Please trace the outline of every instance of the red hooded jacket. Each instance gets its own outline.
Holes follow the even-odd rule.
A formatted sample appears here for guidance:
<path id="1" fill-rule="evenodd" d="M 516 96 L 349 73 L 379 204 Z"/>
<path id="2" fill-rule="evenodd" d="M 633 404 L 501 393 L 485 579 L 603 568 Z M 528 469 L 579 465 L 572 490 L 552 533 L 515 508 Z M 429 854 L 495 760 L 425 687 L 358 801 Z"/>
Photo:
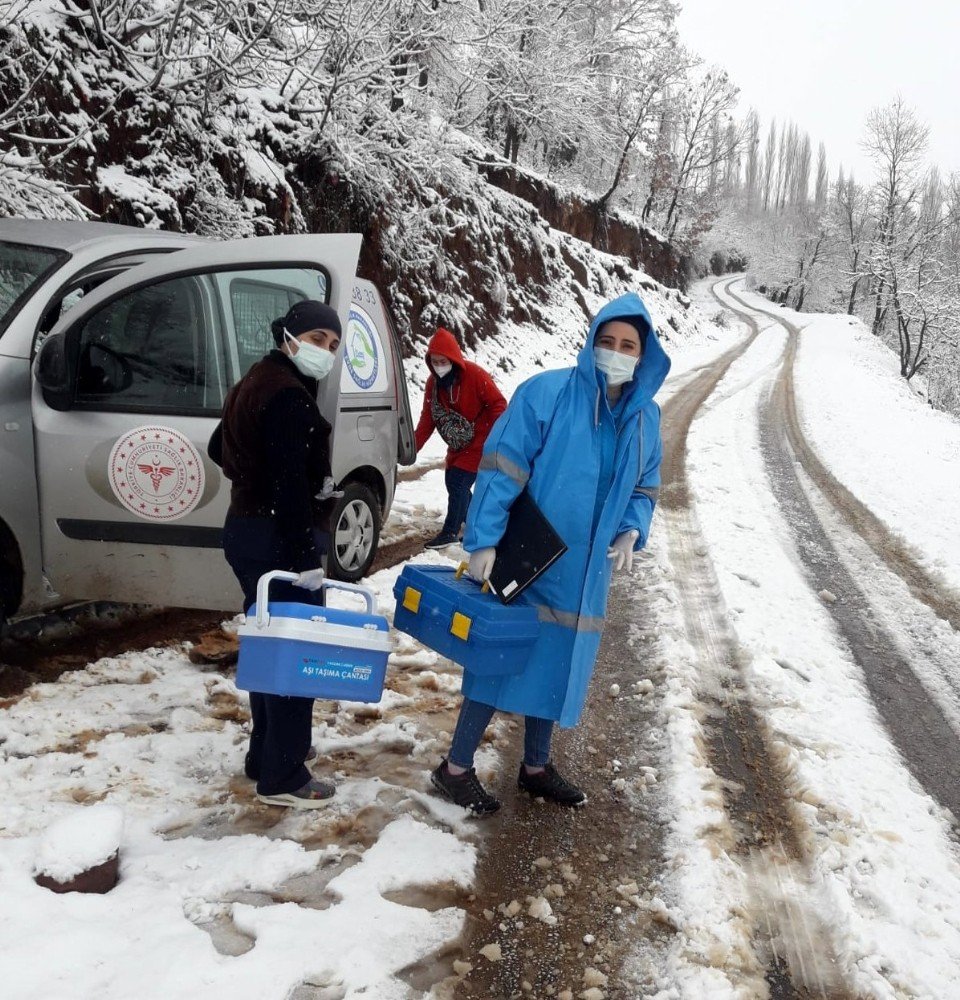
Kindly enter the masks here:
<path id="1" fill-rule="evenodd" d="M 431 370 L 426 385 L 422 412 L 415 434 L 417 451 L 421 449 L 435 429 L 431 405 L 436 378 L 429 359 L 431 354 L 443 355 L 459 370 L 452 387 L 439 389 L 438 397 L 441 405 L 460 414 L 475 424 L 475 433 L 472 442 L 459 452 L 448 448 L 445 466 L 461 468 L 472 473 L 478 470 L 485 441 L 493 425 L 506 408 L 506 400 L 489 374 L 479 366 L 465 359 L 453 334 L 441 327 L 430 341 L 427 352 L 427 363 Z"/>

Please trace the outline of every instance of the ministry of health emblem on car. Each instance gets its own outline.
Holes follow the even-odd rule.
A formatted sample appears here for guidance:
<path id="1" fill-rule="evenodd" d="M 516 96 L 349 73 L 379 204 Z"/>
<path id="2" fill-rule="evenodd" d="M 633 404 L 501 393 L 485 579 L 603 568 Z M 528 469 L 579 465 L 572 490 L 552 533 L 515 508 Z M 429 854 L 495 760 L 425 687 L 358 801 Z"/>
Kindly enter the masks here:
<path id="1" fill-rule="evenodd" d="M 142 518 L 153 521 L 171 521 L 181 518 L 195 509 L 203 493 L 204 473 L 202 461 L 194 445 L 182 434 L 173 428 L 157 425 L 136 427 L 114 443 L 109 460 L 109 479 L 112 491 L 124 508 Z"/>
<path id="2" fill-rule="evenodd" d="M 375 385 L 380 367 L 378 345 L 372 322 L 367 314 L 360 307 L 355 306 L 351 309 L 346 339 L 345 356 L 346 365 L 353 380 L 360 389 L 369 390 Z"/>

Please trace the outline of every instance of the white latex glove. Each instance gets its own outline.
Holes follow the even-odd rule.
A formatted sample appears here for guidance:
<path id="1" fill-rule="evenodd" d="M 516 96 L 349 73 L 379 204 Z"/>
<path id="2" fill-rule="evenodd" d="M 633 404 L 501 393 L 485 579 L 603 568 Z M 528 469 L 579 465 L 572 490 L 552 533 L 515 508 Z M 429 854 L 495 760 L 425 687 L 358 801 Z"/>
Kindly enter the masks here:
<path id="1" fill-rule="evenodd" d="M 612 546 L 608 548 L 608 558 L 614 561 L 613 568 L 615 572 L 626 571 L 629 575 L 632 571 L 634 555 L 634 546 L 639 535 L 636 530 L 630 530 L 617 536 Z"/>
<path id="2" fill-rule="evenodd" d="M 336 484 L 331 476 L 326 476 L 323 481 L 321 491 L 315 495 L 315 499 L 322 501 L 330 499 L 338 499 L 344 497 L 344 491 L 335 489 Z"/>
<path id="3" fill-rule="evenodd" d="M 323 569 L 317 568 L 301 572 L 293 583 L 294 585 L 310 591 L 317 591 L 321 589 L 323 584 L 325 575 Z"/>
<path id="4" fill-rule="evenodd" d="M 496 556 L 496 550 L 493 546 L 479 549 L 471 553 L 469 558 L 468 571 L 473 578 L 481 582 L 486 582 L 489 578 L 493 568 Z"/>

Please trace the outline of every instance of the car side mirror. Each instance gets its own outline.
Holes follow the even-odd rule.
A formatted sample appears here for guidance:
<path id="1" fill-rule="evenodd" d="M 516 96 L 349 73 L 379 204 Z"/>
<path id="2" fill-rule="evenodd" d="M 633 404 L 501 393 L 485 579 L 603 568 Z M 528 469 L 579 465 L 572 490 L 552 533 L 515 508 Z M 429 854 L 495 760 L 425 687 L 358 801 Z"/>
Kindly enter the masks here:
<path id="1" fill-rule="evenodd" d="M 70 408 L 71 398 L 71 389 L 70 368 L 65 338 L 61 333 L 45 339 L 36 356 L 34 363 L 34 375 L 43 392 L 44 399 L 51 408 L 58 410 L 66 410 Z"/>
<path id="2" fill-rule="evenodd" d="M 117 352 L 100 344 L 88 343 L 82 348 L 79 359 L 78 380 L 78 388 L 81 394 L 89 396 L 104 396 L 122 392 L 131 386 L 133 379 L 133 372 L 127 360 Z"/>

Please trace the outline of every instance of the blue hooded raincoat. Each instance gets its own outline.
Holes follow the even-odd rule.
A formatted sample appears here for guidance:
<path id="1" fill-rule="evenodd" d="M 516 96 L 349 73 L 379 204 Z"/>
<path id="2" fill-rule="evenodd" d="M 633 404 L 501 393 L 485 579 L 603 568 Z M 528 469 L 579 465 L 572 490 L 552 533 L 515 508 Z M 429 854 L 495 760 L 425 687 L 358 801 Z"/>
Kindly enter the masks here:
<path id="1" fill-rule="evenodd" d="M 639 296 L 630 292 L 607 304 L 595 317 L 575 368 L 542 372 L 523 383 L 487 437 L 463 542 L 468 551 L 497 546 L 505 530 L 510 506 L 525 486 L 567 545 L 569 550 L 516 600 L 538 608 L 541 632 L 522 674 L 505 676 L 478 676 L 464 670 L 463 695 L 505 711 L 554 720 L 569 728 L 579 721 L 600 642 L 612 569 L 607 549 L 619 533 L 638 530 L 637 551 L 647 542 L 659 486 L 661 457 L 660 410 L 654 399 L 671 365 L 655 333 L 647 310 Z M 613 409 L 607 402 L 605 376 L 595 368 L 593 343 L 598 329 L 606 321 L 629 318 L 647 329 L 643 358 Z"/>

